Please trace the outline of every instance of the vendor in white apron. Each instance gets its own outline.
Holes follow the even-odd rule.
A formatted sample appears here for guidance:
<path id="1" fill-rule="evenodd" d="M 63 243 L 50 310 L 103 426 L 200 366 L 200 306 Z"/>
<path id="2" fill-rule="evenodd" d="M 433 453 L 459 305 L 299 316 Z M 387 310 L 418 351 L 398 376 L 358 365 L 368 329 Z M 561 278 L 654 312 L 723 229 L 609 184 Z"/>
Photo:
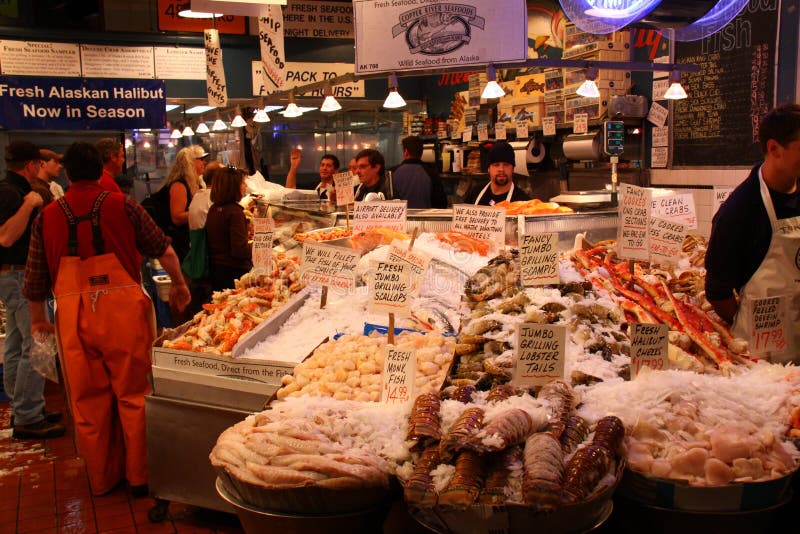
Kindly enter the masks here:
<path id="1" fill-rule="evenodd" d="M 500 202 L 526 201 L 531 199 L 522 189 L 515 187 L 513 180 L 513 174 L 515 163 L 514 149 L 510 144 L 504 141 L 498 141 L 491 148 L 488 155 L 488 170 L 490 181 L 481 189 L 476 187 L 465 196 L 465 203 L 477 205 L 492 206 Z"/>
<path id="2" fill-rule="evenodd" d="M 715 218 L 706 259 L 707 274 L 706 287 L 708 299 L 722 318 L 732 323 L 732 334 L 748 341 L 751 354 L 768 359 L 774 363 L 800 362 L 800 191 L 797 186 L 800 175 L 800 106 L 788 103 L 773 110 L 762 119 L 759 132 L 765 159 L 763 164 L 754 168 L 749 177 L 733 191 Z M 738 305 L 733 297 L 719 299 L 720 280 L 729 280 L 739 294 Z M 749 264 L 755 270 L 741 285 L 736 282 L 739 266 Z M 754 241 L 753 236 L 771 236 Z"/>

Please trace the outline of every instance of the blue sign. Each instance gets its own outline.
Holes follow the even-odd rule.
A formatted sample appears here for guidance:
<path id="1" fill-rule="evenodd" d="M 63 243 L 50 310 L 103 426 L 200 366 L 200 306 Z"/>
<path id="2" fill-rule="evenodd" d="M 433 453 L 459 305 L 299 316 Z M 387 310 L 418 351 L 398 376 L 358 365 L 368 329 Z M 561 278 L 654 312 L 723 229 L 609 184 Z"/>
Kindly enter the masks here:
<path id="1" fill-rule="evenodd" d="M 0 76 L 0 127 L 7 129 L 46 130 L 113 130 L 143 128 L 163 128 L 166 122 L 165 97 L 165 85 L 163 80 L 75 78 L 60 78 Z"/>

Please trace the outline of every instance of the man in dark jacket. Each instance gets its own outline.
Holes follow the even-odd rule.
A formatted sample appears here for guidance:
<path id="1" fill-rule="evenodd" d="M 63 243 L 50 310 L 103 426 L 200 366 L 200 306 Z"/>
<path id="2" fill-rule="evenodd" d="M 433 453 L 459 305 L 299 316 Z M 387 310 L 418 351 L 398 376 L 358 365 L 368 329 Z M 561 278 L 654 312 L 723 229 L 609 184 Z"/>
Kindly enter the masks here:
<path id="1" fill-rule="evenodd" d="M 424 164 L 421 159 L 423 148 L 423 141 L 417 136 L 409 136 L 402 140 L 403 153 L 404 161 L 395 168 L 392 175 L 395 192 L 395 198 L 407 200 L 408 209 L 426 209 L 432 207 L 432 174 L 436 170 Z"/>
<path id="2" fill-rule="evenodd" d="M 368 194 L 373 193 L 380 198 L 382 195 L 382 200 L 390 200 L 394 198 L 392 182 L 387 179 L 385 171 L 385 161 L 383 155 L 378 151 L 374 149 L 364 149 L 356 155 L 357 167 L 357 172 L 360 182 L 355 192 L 355 201 L 365 201 Z M 369 200 L 374 200 L 371 196 Z"/>

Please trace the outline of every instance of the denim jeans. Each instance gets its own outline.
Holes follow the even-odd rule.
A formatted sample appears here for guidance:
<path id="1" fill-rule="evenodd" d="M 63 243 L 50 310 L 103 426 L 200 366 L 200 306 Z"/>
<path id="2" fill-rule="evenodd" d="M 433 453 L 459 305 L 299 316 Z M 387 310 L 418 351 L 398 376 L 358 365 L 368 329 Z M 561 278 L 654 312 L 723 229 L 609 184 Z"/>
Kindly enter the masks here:
<path id="1" fill-rule="evenodd" d="M 24 272 L 20 270 L 0 274 L 0 299 L 6 307 L 6 332 L 3 379 L 5 392 L 11 399 L 12 412 L 17 425 L 24 425 L 38 422 L 43 419 L 45 379 L 31 367 L 29 356 L 32 342 L 30 317 L 28 303 L 22 294 L 22 289 Z"/>

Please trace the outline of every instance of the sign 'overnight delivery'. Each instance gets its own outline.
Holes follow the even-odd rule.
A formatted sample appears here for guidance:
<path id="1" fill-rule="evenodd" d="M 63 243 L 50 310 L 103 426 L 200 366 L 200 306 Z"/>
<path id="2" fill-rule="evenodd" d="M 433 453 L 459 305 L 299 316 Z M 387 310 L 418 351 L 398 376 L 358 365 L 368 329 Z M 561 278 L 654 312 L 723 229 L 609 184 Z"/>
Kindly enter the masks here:
<path id="1" fill-rule="evenodd" d="M 166 120 L 165 103 L 165 83 L 161 80 L 63 78 L 0 76 L 0 128 L 12 129 L 88 130 L 146 128 L 162 128 Z"/>

